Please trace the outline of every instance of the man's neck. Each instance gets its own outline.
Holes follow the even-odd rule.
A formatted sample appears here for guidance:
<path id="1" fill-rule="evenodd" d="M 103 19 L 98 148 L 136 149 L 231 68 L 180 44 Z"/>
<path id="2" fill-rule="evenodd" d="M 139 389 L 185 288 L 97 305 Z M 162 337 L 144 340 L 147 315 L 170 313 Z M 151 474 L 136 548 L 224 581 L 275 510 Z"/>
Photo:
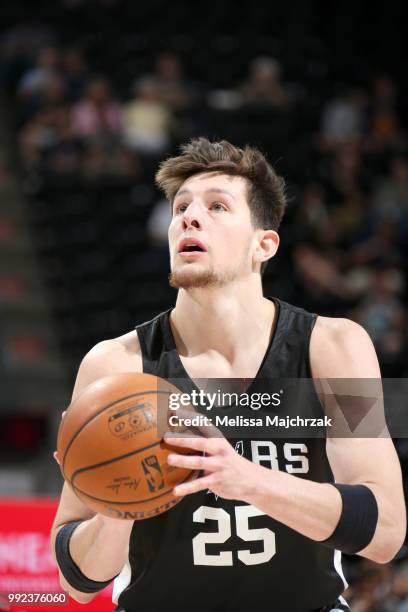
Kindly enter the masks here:
<path id="1" fill-rule="evenodd" d="M 256 344 L 270 334 L 275 316 L 275 306 L 273 302 L 263 297 L 261 283 L 250 287 L 247 282 L 243 287 L 236 283 L 221 287 L 187 290 L 180 289 L 175 307 L 171 314 L 170 321 L 178 352 L 184 357 L 191 357 L 215 350 L 232 363 L 241 351 Z"/>

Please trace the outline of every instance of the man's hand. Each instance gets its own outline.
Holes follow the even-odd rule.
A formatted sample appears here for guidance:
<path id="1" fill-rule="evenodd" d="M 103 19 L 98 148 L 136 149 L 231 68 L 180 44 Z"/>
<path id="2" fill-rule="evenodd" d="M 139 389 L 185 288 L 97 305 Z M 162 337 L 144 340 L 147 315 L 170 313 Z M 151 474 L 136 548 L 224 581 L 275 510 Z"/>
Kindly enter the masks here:
<path id="1" fill-rule="evenodd" d="M 168 463 L 174 466 L 194 470 L 200 470 L 204 471 L 204 476 L 187 483 L 176 486 L 172 492 L 177 496 L 183 496 L 203 490 L 208 489 L 220 497 L 227 499 L 235 499 L 245 501 L 249 499 L 255 486 L 256 474 L 258 466 L 238 454 L 224 437 L 214 437 L 210 438 L 200 437 L 180 437 L 180 434 L 165 434 L 165 443 L 184 448 L 189 448 L 204 454 L 190 455 L 184 455 L 172 453 L 168 456 Z"/>

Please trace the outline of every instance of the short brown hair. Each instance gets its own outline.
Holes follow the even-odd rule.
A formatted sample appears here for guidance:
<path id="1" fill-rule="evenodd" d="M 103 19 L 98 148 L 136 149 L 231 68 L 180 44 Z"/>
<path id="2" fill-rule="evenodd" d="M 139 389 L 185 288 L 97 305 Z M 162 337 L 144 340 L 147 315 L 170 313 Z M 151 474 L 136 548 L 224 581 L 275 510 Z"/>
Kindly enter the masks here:
<path id="1" fill-rule="evenodd" d="M 217 172 L 234 176 L 239 176 L 246 179 L 248 183 L 247 199 L 251 214 L 252 223 L 255 228 L 278 230 L 286 207 L 285 182 L 283 178 L 277 174 L 261 152 L 257 149 L 246 145 L 244 149 L 236 147 L 226 140 L 218 142 L 211 142 L 205 138 L 197 138 L 180 147 L 181 152 L 180 156 L 172 157 L 162 162 L 156 175 L 156 182 L 172 205 L 176 194 L 182 184 L 193 175 L 205 172 Z M 266 266 L 266 261 L 262 267 L 262 272 Z"/>

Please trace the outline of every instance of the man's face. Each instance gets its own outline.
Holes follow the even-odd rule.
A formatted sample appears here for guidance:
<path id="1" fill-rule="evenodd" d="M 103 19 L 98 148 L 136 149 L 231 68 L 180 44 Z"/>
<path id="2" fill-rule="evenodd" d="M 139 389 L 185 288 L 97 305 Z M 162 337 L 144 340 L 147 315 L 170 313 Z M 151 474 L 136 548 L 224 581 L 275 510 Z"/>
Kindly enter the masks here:
<path id="1" fill-rule="evenodd" d="M 170 284 L 177 288 L 194 288 L 222 286 L 252 272 L 252 255 L 255 231 L 252 225 L 250 213 L 246 198 L 247 184 L 244 178 L 214 173 L 202 173 L 187 179 L 181 186 L 174 199 L 172 220 L 169 229 L 169 242 L 171 266 Z"/>

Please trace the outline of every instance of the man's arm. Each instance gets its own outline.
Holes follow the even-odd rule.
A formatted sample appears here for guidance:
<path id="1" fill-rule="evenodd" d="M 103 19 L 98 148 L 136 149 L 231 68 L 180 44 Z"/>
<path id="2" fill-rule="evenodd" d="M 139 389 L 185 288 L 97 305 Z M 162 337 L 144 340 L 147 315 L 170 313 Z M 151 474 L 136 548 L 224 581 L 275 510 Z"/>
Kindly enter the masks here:
<path id="1" fill-rule="evenodd" d="M 364 484 L 371 490 L 376 499 L 378 507 L 378 522 L 374 536 L 368 546 L 357 554 L 379 562 L 389 562 L 402 546 L 406 531 L 406 513 L 400 465 L 393 443 L 386 429 L 381 432 L 381 437 L 329 437 L 327 441 L 327 454 L 336 482 L 351 484 Z M 311 362 L 314 378 L 373 379 L 381 380 L 381 373 L 374 347 L 368 333 L 358 324 L 346 319 L 326 319 L 311 341 Z M 383 404 L 381 400 L 367 416 L 369 433 L 372 425 L 373 435 L 379 420 L 383 415 Z M 371 388 L 375 393 L 375 384 Z"/>
<path id="2" fill-rule="evenodd" d="M 330 483 L 319 483 L 277 470 L 271 470 L 253 463 L 239 455 L 224 438 L 196 438 L 184 439 L 171 437 L 168 441 L 177 446 L 188 447 L 200 452 L 204 452 L 206 456 L 169 455 L 167 463 L 185 468 L 204 470 L 206 475 L 191 482 L 177 486 L 173 493 L 181 496 L 208 488 L 221 497 L 246 501 L 273 518 L 313 540 L 324 541 L 332 535 L 338 525 L 342 510 L 342 499 L 338 490 Z M 366 485 L 373 491 L 378 507 L 378 523 L 372 540 L 359 554 L 376 562 L 385 563 L 391 560 L 402 546 L 405 535 L 406 521 L 400 466 L 391 440 L 386 438 L 370 439 L 355 439 L 340 438 L 327 441 L 328 457 L 337 483 Z M 314 378 L 380 378 L 380 373 L 377 358 L 372 343 L 365 331 L 358 325 L 346 319 L 323 319 L 314 328 L 310 349 L 312 373 Z"/>
<path id="3" fill-rule="evenodd" d="M 70 542 L 70 555 L 83 574 L 93 580 L 100 582 L 110 580 L 121 571 L 127 560 L 129 537 L 133 525 L 132 521 L 122 521 L 105 517 L 100 514 L 94 514 L 80 501 L 65 482 L 63 489 L 57 514 L 52 527 L 51 540 L 52 551 L 55 559 L 55 541 L 58 531 L 66 524 L 76 520 L 83 521 L 73 532 Z M 93 599 L 97 593 L 84 593 L 77 590 L 69 584 L 60 570 L 60 586 L 65 590 L 77 601 L 85 603 Z"/>
<path id="4" fill-rule="evenodd" d="M 62 527 L 71 521 L 80 520 L 84 521 L 74 531 L 70 540 L 69 548 L 72 559 L 86 577 L 99 582 L 109 580 L 120 572 L 127 560 L 129 539 L 133 522 L 113 519 L 95 513 L 79 500 L 67 483 L 64 483 L 59 505 L 52 527 L 50 540 L 52 553 L 55 559 L 55 542 L 57 534 Z M 73 401 L 90 384 L 99 378 L 115 373 L 142 370 L 141 358 L 138 352 L 136 336 L 132 341 L 132 351 L 127 351 L 126 342 L 111 340 L 102 342 L 94 347 L 84 358 L 79 369 L 73 393 Z M 75 589 L 69 584 L 60 571 L 61 587 L 80 603 L 86 603 L 95 597 L 95 593 L 84 593 Z"/>

